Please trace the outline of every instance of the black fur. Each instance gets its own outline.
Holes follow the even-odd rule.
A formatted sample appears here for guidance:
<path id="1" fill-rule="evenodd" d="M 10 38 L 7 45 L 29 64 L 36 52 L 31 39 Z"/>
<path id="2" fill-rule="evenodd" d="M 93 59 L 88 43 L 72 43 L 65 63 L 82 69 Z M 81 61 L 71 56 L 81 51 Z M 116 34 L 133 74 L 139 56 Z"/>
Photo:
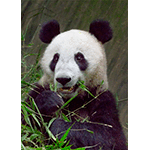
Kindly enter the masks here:
<path id="1" fill-rule="evenodd" d="M 87 69 L 88 65 L 88 61 L 85 59 L 83 54 L 79 52 L 76 54 L 75 53 L 74 59 L 78 65 L 81 71 L 85 71 Z"/>
<path id="2" fill-rule="evenodd" d="M 109 23 L 108 21 L 98 20 L 94 20 L 90 25 L 90 27 L 89 32 L 94 35 L 97 39 L 103 43 L 103 44 L 111 39 L 113 35 L 111 27 L 110 28 Z"/>
<path id="3" fill-rule="evenodd" d="M 111 39 L 113 35 L 113 33 L 108 21 L 98 20 L 94 20 L 90 25 L 90 27 L 89 32 L 94 35 L 97 39 L 103 43 L 103 44 Z M 53 38 L 57 35 L 60 34 L 60 28 L 59 24 L 56 20 L 52 20 L 43 25 L 41 31 L 40 29 L 40 34 L 39 36 L 42 42 L 46 43 L 50 43 Z"/>
<path id="4" fill-rule="evenodd" d="M 85 71 L 87 69 L 88 65 L 88 61 L 85 59 L 83 54 L 79 52 L 76 54 L 75 53 L 74 59 L 75 61 L 78 65 L 81 71 Z M 57 53 L 56 53 L 53 58 L 53 59 L 50 64 L 50 68 L 53 72 L 54 71 L 57 63 L 59 59 L 59 56 L 61 56 Z"/>
<path id="5" fill-rule="evenodd" d="M 78 96 L 71 102 L 70 103 L 67 108 L 68 110 L 73 111 L 82 106 L 84 105 L 82 104 L 88 104 L 77 112 L 78 116 L 74 115 L 72 117 L 72 122 L 66 122 L 63 120 L 59 118 L 54 121 L 50 127 L 51 132 L 60 139 L 67 129 L 74 123 L 74 124 L 71 129 L 67 138 L 72 146 L 71 148 L 84 147 L 86 146 L 89 147 L 88 150 L 98 150 L 101 146 L 103 150 L 127 150 L 126 141 L 119 120 L 118 116 L 118 112 L 116 108 L 115 100 L 112 95 L 110 91 L 107 90 L 99 94 L 99 96 L 95 99 L 87 94 L 83 97 Z M 50 90 L 48 85 L 44 87 L 41 86 L 37 84 L 37 88 L 34 89 L 29 95 L 34 98 L 35 101 L 39 109 L 42 114 L 45 121 L 45 122 L 49 122 L 52 117 L 54 117 L 54 115 L 55 111 L 59 109 L 63 104 L 65 100 L 61 98 L 55 93 L 51 91 Z M 76 120 L 79 116 L 82 117 L 88 116 L 88 122 L 77 122 Z M 93 93 L 96 91 L 92 91 Z M 86 103 L 90 101 L 90 103 Z M 66 111 L 63 112 L 66 113 Z"/>
<path id="6" fill-rule="evenodd" d="M 53 113 L 64 104 L 63 100 L 60 98 L 59 97 L 55 92 L 48 90 L 44 90 L 43 92 L 36 97 L 35 101 L 42 115 L 43 114 L 47 116 L 52 114 Z"/>
<path id="7" fill-rule="evenodd" d="M 53 72 L 54 71 L 57 63 L 59 59 L 59 55 L 60 54 L 56 53 L 53 58 L 53 59 L 50 64 L 50 68 Z"/>
<path id="8" fill-rule="evenodd" d="M 41 28 L 39 37 L 40 38 L 42 42 L 47 43 L 47 44 L 51 42 L 51 41 L 56 35 L 60 34 L 60 28 L 59 24 L 56 20 L 52 20 L 42 26 L 42 30 Z"/>

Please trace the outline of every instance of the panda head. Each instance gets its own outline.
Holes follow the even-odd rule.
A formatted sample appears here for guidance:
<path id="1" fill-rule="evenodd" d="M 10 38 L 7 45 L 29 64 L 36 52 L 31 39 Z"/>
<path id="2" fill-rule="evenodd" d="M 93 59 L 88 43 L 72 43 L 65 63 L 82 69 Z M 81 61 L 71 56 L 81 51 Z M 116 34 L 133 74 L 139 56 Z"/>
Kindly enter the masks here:
<path id="1" fill-rule="evenodd" d="M 96 20 L 91 23 L 89 32 L 84 31 L 80 30 L 75 30 L 75 29 L 60 33 L 59 25 L 57 21 L 53 20 L 43 25 L 43 26 L 40 32 L 40 38 L 42 42 L 49 44 L 46 49 L 41 62 L 42 67 L 44 74 L 42 78 L 40 79 L 39 84 L 45 85 L 46 84 L 50 84 L 57 85 L 57 91 L 62 97 L 67 99 L 72 97 L 75 95 L 80 93 L 82 95 L 84 94 L 83 90 L 77 85 L 78 81 L 84 81 L 85 86 L 87 86 L 90 90 L 95 89 L 98 94 L 100 91 L 108 88 L 106 58 L 104 49 L 103 44 L 108 41 L 112 38 L 112 31 L 107 21 Z M 104 79 L 104 84 L 100 87 L 101 83 Z"/>

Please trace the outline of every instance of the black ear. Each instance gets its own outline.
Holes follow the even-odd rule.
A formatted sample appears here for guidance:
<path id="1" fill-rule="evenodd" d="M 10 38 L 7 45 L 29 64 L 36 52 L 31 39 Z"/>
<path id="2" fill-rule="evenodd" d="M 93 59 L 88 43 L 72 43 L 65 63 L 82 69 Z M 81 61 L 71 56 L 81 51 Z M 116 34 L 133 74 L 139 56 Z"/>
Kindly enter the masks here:
<path id="1" fill-rule="evenodd" d="M 39 38 L 40 38 L 42 42 L 46 43 L 50 43 L 53 38 L 60 33 L 60 28 L 59 24 L 56 20 L 52 20 L 43 25 L 40 31 Z"/>
<path id="2" fill-rule="evenodd" d="M 90 25 L 90 27 L 89 32 L 94 35 L 97 39 L 103 43 L 103 44 L 111 39 L 112 37 L 113 36 L 111 26 L 110 28 L 109 23 L 108 21 L 98 20 L 94 20 Z"/>

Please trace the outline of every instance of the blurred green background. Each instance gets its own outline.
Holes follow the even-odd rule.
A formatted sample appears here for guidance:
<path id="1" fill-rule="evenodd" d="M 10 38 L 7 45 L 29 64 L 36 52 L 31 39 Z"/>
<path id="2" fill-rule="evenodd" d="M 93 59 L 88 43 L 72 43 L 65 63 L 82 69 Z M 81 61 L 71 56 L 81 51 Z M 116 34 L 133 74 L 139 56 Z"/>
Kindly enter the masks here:
<path id="1" fill-rule="evenodd" d="M 21 0 L 21 20 L 22 20 L 21 24 L 22 28 L 21 29 L 24 36 L 22 43 L 22 55 L 25 53 L 41 53 L 40 58 L 44 51 L 47 44 L 43 44 L 39 39 L 39 31 L 43 23 L 48 21 L 54 19 L 58 21 L 60 25 L 61 32 L 71 29 L 79 29 L 89 31 L 89 26 L 92 21 L 96 19 L 103 19 L 109 21 L 111 26 L 113 30 L 113 39 L 109 42 L 105 44 L 106 53 L 108 66 L 108 74 L 109 88 L 117 99 L 118 101 L 118 107 L 120 115 L 120 120 L 124 130 L 126 137 L 128 137 L 128 1 L 126 0 L 43 0 Z M 31 55 L 30 57 L 26 57 L 27 65 L 30 65 L 35 63 L 37 56 Z M 26 72 L 26 67 L 22 67 L 22 73 Z"/>

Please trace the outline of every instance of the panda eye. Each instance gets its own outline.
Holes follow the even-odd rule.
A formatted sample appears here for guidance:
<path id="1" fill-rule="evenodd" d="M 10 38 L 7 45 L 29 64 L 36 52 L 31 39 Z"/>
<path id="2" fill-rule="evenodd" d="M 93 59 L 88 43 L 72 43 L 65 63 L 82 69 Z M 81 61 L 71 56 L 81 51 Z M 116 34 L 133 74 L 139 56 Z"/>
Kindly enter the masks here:
<path id="1" fill-rule="evenodd" d="M 50 64 L 50 68 L 53 72 L 54 71 L 57 63 L 59 59 L 59 56 L 61 56 L 57 53 L 56 53 L 53 58 L 53 59 Z"/>
<path id="2" fill-rule="evenodd" d="M 83 54 L 79 52 L 75 55 L 76 60 L 78 61 L 82 61 L 84 58 Z"/>
<path id="3" fill-rule="evenodd" d="M 56 53 L 53 58 L 53 62 L 57 63 L 55 62 L 57 62 L 59 58 L 59 54 L 57 53 Z"/>
<path id="4" fill-rule="evenodd" d="M 77 63 L 81 71 L 85 71 L 87 69 L 88 65 L 88 61 L 85 59 L 83 54 L 79 52 L 76 54 L 75 54 L 74 58 L 76 63 Z"/>

